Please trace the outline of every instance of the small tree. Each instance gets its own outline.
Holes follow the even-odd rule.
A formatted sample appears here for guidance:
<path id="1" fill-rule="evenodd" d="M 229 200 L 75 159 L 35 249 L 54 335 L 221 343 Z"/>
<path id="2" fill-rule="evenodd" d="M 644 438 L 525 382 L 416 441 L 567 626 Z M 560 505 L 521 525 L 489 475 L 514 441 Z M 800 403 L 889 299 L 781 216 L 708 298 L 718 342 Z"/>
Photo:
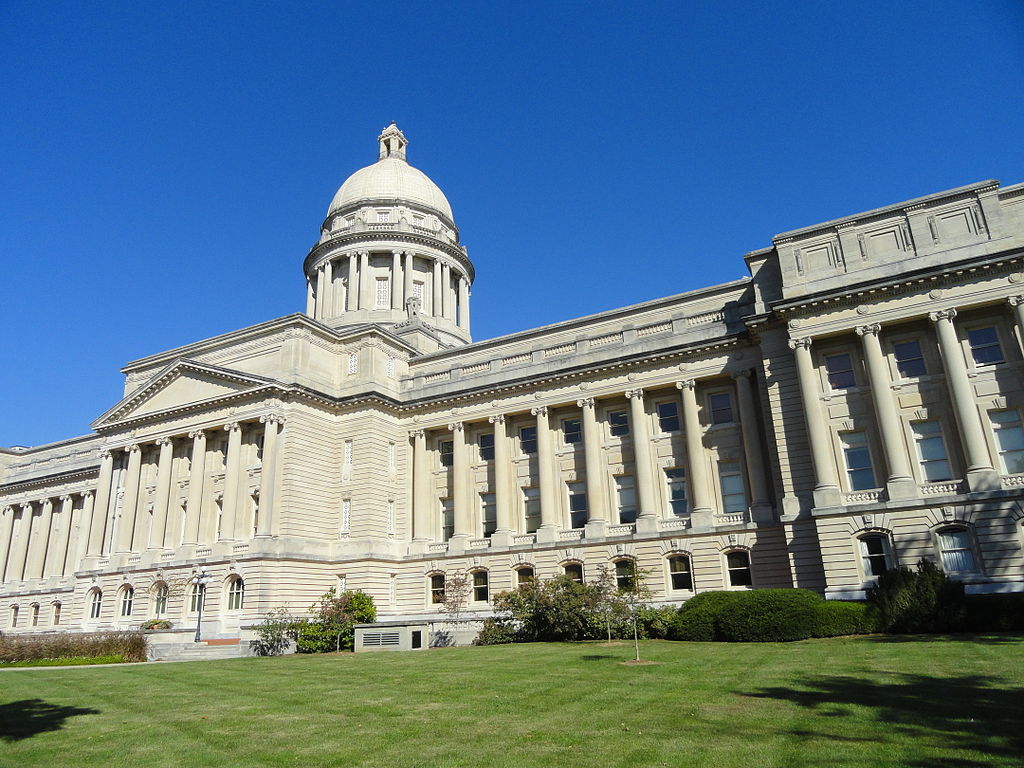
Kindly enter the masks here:
<path id="1" fill-rule="evenodd" d="M 612 617 L 619 618 L 625 607 L 618 590 L 618 586 L 614 575 L 606 565 L 602 564 L 598 571 L 598 578 L 593 584 L 596 591 L 598 611 L 604 622 L 609 645 L 612 639 Z"/>
<path id="2" fill-rule="evenodd" d="M 348 591 L 338 594 L 335 588 L 331 588 L 328 592 L 321 596 L 319 602 L 310 607 L 313 619 L 297 624 L 296 639 L 298 650 L 303 653 L 351 650 L 353 646 L 354 625 L 358 623 L 368 623 L 376 620 L 376 611 L 372 598 L 361 591 Z"/>
<path id="3" fill-rule="evenodd" d="M 470 579 L 467 573 L 461 568 L 450 575 L 445 575 L 444 597 L 442 603 L 441 609 L 450 618 L 445 622 L 451 626 L 452 638 L 452 645 L 456 642 L 458 631 L 465 622 L 463 612 L 471 587 Z"/>
<path id="4" fill-rule="evenodd" d="M 256 626 L 255 631 L 258 637 L 250 641 L 250 647 L 257 656 L 278 656 L 283 654 L 287 648 L 295 621 L 288 609 L 282 607 L 268 611 L 262 623 Z"/>
<path id="5" fill-rule="evenodd" d="M 640 610 L 652 597 L 652 590 L 647 586 L 648 570 L 638 568 L 635 560 L 628 560 L 628 569 L 626 581 L 618 590 L 619 595 L 628 608 L 632 627 L 635 651 L 635 660 L 640 662 L 640 656 L 638 638 L 638 614 Z"/>

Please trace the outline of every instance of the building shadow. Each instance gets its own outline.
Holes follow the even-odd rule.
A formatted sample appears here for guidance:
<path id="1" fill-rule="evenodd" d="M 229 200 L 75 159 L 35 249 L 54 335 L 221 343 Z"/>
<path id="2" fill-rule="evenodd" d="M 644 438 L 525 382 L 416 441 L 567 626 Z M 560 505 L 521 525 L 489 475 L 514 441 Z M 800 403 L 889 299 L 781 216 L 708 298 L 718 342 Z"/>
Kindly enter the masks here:
<path id="1" fill-rule="evenodd" d="M 951 642 L 993 645 L 1012 644 L 1021 644 L 1024 639 L 1024 634 L 987 634 L 983 635 L 967 634 L 898 635 L 874 635 L 862 637 L 864 641 L 868 642 L 888 644 L 934 642 L 946 643 Z"/>
<path id="2" fill-rule="evenodd" d="M 48 703 L 40 699 L 25 699 L 0 705 L 0 740 L 10 742 L 26 739 L 43 732 L 61 730 L 68 718 L 79 715 L 100 714 L 98 709 L 63 706 Z"/>
<path id="3" fill-rule="evenodd" d="M 969 676 L 942 678 L 918 674 L 904 674 L 882 680 L 841 676 L 804 677 L 792 687 L 775 687 L 742 694 L 746 696 L 788 701 L 813 711 L 822 718 L 867 718 L 878 723 L 880 733 L 896 732 L 931 748 L 960 752 L 968 750 L 980 755 L 980 759 L 955 758 L 944 761 L 922 756 L 919 761 L 905 763 L 910 766 L 961 768 L 1017 764 L 1024 752 L 1024 731 L 1020 727 L 1020 711 L 1024 688 L 1012 688 L 1002 678 L 987 676 Z M 817 731 L 807 728 L 791 731 L 791 735 L 836 740 L 837 736 L 826 726 Z"/>

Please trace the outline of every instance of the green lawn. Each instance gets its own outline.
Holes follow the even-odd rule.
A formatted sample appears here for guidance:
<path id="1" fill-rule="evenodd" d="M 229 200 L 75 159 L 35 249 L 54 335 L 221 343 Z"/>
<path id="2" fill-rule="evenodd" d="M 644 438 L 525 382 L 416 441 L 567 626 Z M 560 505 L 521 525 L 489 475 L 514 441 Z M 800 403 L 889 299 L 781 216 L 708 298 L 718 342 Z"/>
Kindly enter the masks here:
<path id="1" fill-rule="evenodd" d="M 118 767 L 265 766 L 364 766 L 376 768 L 647 766 L 1007 766 L 1024 764 L 1024 639 L 1017 637 L 904 640 L 873 638 L 817 640 L 786 644 L 643 643 L 642 655 L 658 664 L 626 667 L 632 645 L 548 644 L 436 650 L 420 653 L 310 656 L 63 670 L 0 670 L 0 766 Z"/>

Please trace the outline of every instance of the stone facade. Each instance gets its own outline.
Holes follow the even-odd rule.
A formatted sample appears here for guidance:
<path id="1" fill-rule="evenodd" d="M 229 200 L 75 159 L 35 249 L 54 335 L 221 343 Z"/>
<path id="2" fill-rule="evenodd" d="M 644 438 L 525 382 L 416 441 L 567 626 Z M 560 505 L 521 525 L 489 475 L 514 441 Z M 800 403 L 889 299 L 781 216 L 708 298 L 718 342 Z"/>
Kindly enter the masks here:
<path id="1" fill-rule="evenodd" d="M 95 421 L 91 435 L 33 448 L 0 449 L 0 628 L 11 632 L 133 627 L 148 618 L 168 618 L 187 641 L 197 622 L 190 578 L 204 568 L 211 576 L 202 628 L 208 637 L 240 638 L 271 607 L 303 611 L 329 587 L 361 588 L 374 597 L 382 620 L 429 623 L 439 620 L 436 602 L 446 576 L 460 569 L 472 575 L 471 613 L 487 616 L 492 596 L 526 577 L 574 573 L 588 579 L 628 558 L 649 569 L 656 600 L 675 604 L 702 590 L 802 586 L 836 598 L 860 598 L 877 571 L 932 557 L 978 592 L 1023 590 L 1024 404 L 1024 188 L 988 181 L 778 235 L 770 247 L 745 255 L 750 278 L 471 344 L 469 290 L 476 275 L 442 191 L 406 161 L 406 138 L 392 124 L 379 136 L 380 159 L 346 181 L 331 204 L 318 241 L 305 260 L 306 311 L 131 362 L 124 367 L 125 397 Z"/>

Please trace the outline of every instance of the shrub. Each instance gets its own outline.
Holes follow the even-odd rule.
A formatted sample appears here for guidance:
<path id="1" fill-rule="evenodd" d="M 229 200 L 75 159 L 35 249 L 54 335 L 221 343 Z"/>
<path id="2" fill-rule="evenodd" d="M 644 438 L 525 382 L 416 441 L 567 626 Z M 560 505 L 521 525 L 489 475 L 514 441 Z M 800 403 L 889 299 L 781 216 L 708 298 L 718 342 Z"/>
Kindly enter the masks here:
<path id="1" fill-rule="evenodd" d="M 294 630 L 295 620 L 286 608 L 279 608 L 269 610 L 261 623 L 255 627 L 257 637 L 250 641 L 250 647 L 257 656 L 280 656 L 287 650 Z"/>
<path id="2" fill-rule="evenodd" d="M 517 630 L 508 622 L 491 617 L 484 620 L 482 629 L 474 641 L 474 645 L 490 645 L 505 644 L 517 642 L 518 638 Z"/>
<path id="3" fill-rule="evenodd" d="M 658 639 L 664 639 L 668 637 L 670 629 L 678 614 L 678 608 L 668 606 L 656 608 L 644 605 L 638 608 L 637 613 L 638 633 L 641 638 Z"/>
<path id="4" fill-rule="evenodd" d="M 320 598 L 319 603 L 312 606 L 310 610 L 314 615 L 312 619 L 299 622 L 293 625 L 293 630 L 297 651 L 301 653 L 313 653 L 352 650 L 354 638 L 354 625 L 360 623 L 370 623 L 376 620 L 376 611 L 372 598 L 361 591 L 347 591 L 339 595 L 333 587 Z"/>
<path id="5" fill-rule="evenodd" d="M 67 633 L 36 635 L 27 634 L 15 635 L 0 635 L 0 662 L 10 662 L 45 659 L 110 657 L 119 656 L 128 662 L 145 661 L 147 657 L 147 639 L 141 630 L 87 633 Z"/>
<path id="6" fill-rule="evenodd" d="M 968 595 L 964 598 L 965 615 L 964 629 L 974 632 L 991 632 L 1024 631 L 1024 594 L 1020 593 L 1006 594 Z"/>
<path id="7" fill-rule="evenodd" d="M 668 638 L 673 640 L 710 642 L 719 639 L 716 623 L 717 616 L 723 607 L 745 593 L 736 592 L 714 591 L 701 593 L 689 599 L 679 610 L 668 630 Z"/>
<path id="8" fill-rule="evenodd" d="M 958 631 L 965 626 L 966 615 L 963 585 L 950 579 L 930 560 L 922 559 L 918 564 L 916 571 L 906 568 L 893 569 L 879 576 L 877 584 L 868 591 L 868 601 L 877 608 L 881 629 L 890 633 L 904 633 L 908 634 Z"/>
<path id="9" fill-rule="evenodd" d="M 877 631 L 878 627 L 877 615 L 874 609 L 866 603 L 825 600 L 817 604 L 814 609 L 815 618 L 812 637 L 832 637 L 871 633 Z"/>
<path id="10" fill-rule="evenodd" d="M 821 596 L 808 590 L 798 589 L 765 589 L 738 593 L 735 598 L 722 605 L 715 617 L 716 634 L 719 639 L 735 642 L 782 642 L 804 639 L 812 636 L 816 627 L 816 608 L 823 600 Z"/>
<path id="11" fill-rule="evenodd" d="M 143 631 L 164 630 L 169 629 L 174 625 L 170 621 L 162 619 L 151 619 L 141 623 L 141 628 Z"/>

